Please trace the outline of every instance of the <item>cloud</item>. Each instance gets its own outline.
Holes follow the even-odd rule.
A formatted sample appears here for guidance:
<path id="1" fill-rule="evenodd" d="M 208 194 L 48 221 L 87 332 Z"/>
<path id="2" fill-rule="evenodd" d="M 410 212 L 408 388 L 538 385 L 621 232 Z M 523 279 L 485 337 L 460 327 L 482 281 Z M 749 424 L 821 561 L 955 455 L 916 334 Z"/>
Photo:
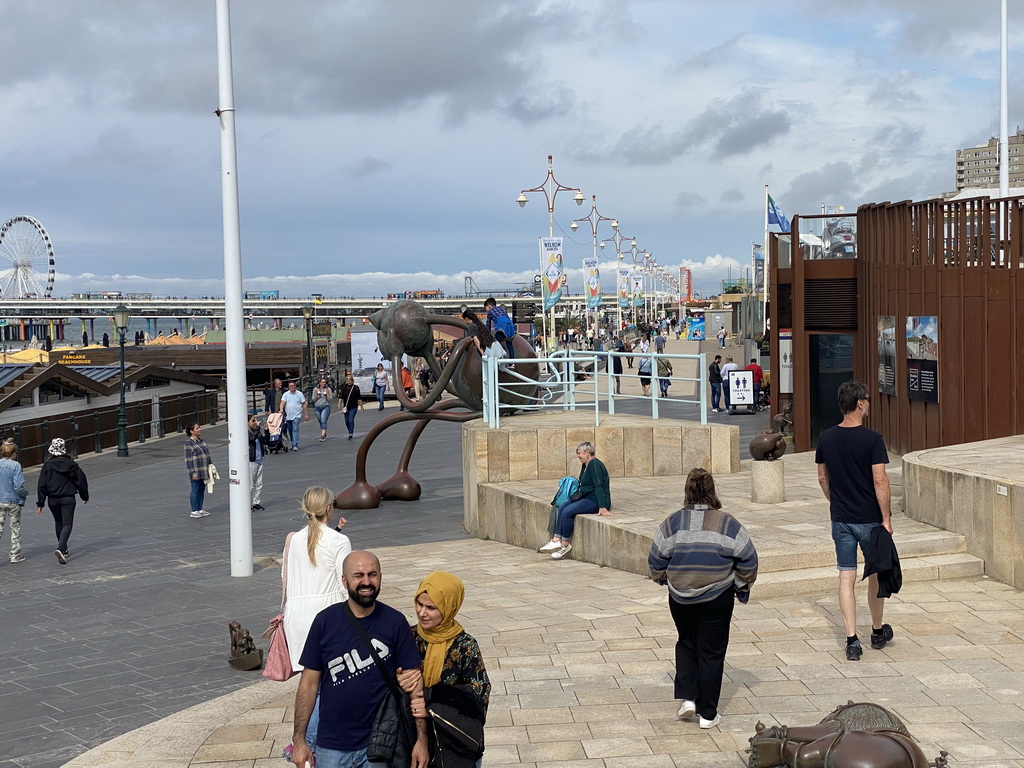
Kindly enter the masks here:
<path id="1" fill-rule="evenodd" d="M 344 166 L 346 171 L 351 177 L 358 179 L 374 174 L 384 172 L 391 169 L 391 162 L 374 157 L 365 157 Z"/>
<path id="2" fill-rule="evenodd" d="M 741 202 L 746 199 L 744 193 L 738 188 L 733 187 L 725 190 L 720 194 L 720 203 L 732 203 Z"/>

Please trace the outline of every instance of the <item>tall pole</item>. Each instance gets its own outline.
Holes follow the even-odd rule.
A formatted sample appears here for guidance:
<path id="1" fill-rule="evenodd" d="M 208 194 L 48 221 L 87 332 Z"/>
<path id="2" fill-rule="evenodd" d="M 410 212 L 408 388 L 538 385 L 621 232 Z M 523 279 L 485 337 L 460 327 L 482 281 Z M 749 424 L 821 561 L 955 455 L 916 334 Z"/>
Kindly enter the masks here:
<path id="1" fill-rule="evenodd" d="M 1000 128 L 999 161 L 999 179 L 1000 197 L 1009 197 L 1009 178 L 1008 115 L 1007 37 L 1007 0 L 1001 0 L 1000 68 Z"/>
<path id="2" fill-rule="evenodd" d="M 216 0 L 219 98 L 216 113 L 220 120 L 223 236 L 224 247 L 226 355 L 230 525 L 230 570 L 233 577 L 251 576 L 253 572 L 252 525 L 248 451 L 243 296 L 236 152 L 229 0 Z"/>
<path id="3" fill-rule="evenodd" d="M 119 335 L 120 357 L 120 393 L 117 422 L 118 430 L 118 443 L 116 456 L 121 457 L 129 457 L 129 452 L 127 442 L 127 423 L 125 399 L 125 335 L 127 331 L 127 327 L 120 327 L 116 329 Z"/>

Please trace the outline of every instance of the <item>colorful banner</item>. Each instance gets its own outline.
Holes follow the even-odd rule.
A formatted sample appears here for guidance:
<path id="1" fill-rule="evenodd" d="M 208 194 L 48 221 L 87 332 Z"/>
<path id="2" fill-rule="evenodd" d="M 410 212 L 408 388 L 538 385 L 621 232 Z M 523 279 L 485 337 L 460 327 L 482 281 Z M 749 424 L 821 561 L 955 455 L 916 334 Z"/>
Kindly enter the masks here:
<path id="1" fill-rule="evenodd" d="M 630 267 L 618 267 L 618 306 L 621 308 L 627 308 L 630 304 Z"/>
<path id="2" fill-rule="evenodd" d="M 703 315 L 689 317 L 687 324 L 687 339 L 690 340 L 702 341 L 706 339 L 706 328 L 705 319 Z"/>
<path id="3" fill-rule="evenodd" d="M 560 301 L 562 293 L 562 285 L 561 280 L 563 273 L 562 248 L 563 237 L 540 237 L 539 241 L 540 247 L 540 258 L 544 279 L 542 284 L 544 297 L 544 310 L 548 311 Z"/>
<path id="4" fill-rule="evenodd" d="M 638 275 L 634 274 L 631 279 L 632 284 L 633 300 L 632 302 L 634 307 L 639 307 L 644 305 L 644 279 L 642 274 Z"/>
<path id="5" fill-rule="evenodd" d="M 600 307 L 602 303 L 602 297 L 600 283 L 600 272 L 598 266 L 598 259 L 595 257 L 583 258 L 583 266 L 585 275 L 584 280 L 588 309 L 594 309 Z"/>

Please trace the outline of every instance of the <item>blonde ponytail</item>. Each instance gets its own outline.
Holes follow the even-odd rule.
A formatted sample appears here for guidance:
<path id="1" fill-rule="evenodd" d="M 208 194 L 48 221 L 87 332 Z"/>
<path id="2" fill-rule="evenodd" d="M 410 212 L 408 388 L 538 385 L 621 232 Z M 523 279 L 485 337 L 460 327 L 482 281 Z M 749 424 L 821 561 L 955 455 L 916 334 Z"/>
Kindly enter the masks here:
<path id="1" fill-rule="evenodd" d="M 301 504 L 303 511 L 307 518 L 308 535 L 307 540 L 307 551 L 310 562 L 315 568 L 317 564 L 315 552 L 322 535 L 321 524 L 326 522 L 330 518 L 334 495 L 329 489 L 321 485 L 309 487 L 303 497 Z"/>

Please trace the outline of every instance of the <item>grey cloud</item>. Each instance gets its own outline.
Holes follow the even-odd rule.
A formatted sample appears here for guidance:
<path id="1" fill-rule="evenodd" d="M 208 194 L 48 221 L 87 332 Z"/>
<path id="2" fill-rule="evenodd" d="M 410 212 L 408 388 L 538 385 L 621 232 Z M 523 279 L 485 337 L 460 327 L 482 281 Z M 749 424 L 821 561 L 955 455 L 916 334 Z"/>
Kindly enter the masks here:
<path id="1" fill-rule="evenodd" d="M 376 157 L 365 157 L 345 166 L 346 171 L 351 177 L 359 179 L 374 174 L 390 170 L 392 166 L 390 162 Z"/>
<path id="2" fill-rule="evenodd" d="M 704 197 L 697 193 L 683 191 L 678 194 L 675 199 L 675 207 L 682 210 L 704 205 L 706 201 Z"/>
<path id="3" fill-rule="evenodd" d="M 142 147 L 138 142 L 135 135 L 121 125 L 103 130 L 97 136 L 90 150 L 71 155 L 68 162 L 71 167 L 80 169 L 125 170 L 132 169 L 150 172 L 164 169 L 171 166 L 171 160 L 164 151 L 148 147 Z"/>
<path id="4" fill-rule="evenodd" d="M 878 78 L 867 95 L 868 102 L 878 107 L 903 107 L 909 104 L 920 104 L 925 100 L 910 84 L 913 80 L 913 76 L 906 71 Z"/>
<path id="5" fill-rule="evenodd" d="M 746 199 L 744 194 L 739 188 L 730 188 L 722 192 L 720 196 L 720 202 L 725 203 L 732 203 L 741 202 Z"/>
<path id="6" fill-rule="evenodd" d="M 724 59 L 728 59 L 735 53 L 739 43 L 745 36 L 741 33 L 734 36 L 718 44 L 702 50 L 685 62 L 682 68 L 704 70 L 721 64 Z"/>
<path id="7" fill-rule="evenodd" d="M 785 111 L 767 107 L 761 94 L 748 89 L 728 99 L 715 100 L 680 130 L 669 132 L 660 124 L 651 126 L 639 125 L 624 134 L 608 154 L 613 158 L 620 158 L 632 165 L 655 165 L 667 162 L 691 150 L 711 145 L 715 158 L 722 158 L 746 153 L 788 133 L 792 128 L 792 121 Z"/>
<path id="8" fill-rule="evenodd" d="M 848 210 L 859 197 L 855 170 L 847 161 L 837 161 L 828 163 L 816 170 L 803 173 L 794 178 L 787 191 L 775 199 L 785 199 L 787 208 L 783 210 L 791 216 L 791 212 L 819 212 L 821 202 L 846 205 Z"/>

